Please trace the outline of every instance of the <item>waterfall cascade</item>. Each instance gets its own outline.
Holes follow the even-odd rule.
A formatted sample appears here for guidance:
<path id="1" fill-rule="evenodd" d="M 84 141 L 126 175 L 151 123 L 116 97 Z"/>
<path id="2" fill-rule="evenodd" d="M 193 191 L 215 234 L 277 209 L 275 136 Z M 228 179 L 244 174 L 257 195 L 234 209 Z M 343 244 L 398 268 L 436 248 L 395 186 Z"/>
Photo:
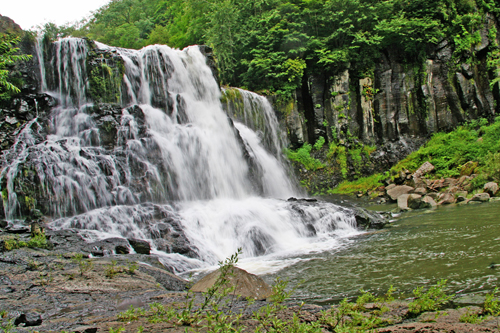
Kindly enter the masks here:
<path id="1" fill-rule="evenodd" d="M 52 227 L 82 229 L 98 238 L 115 237 L 147 239 L 163 259 L 180 271 L 214 265 L 241 247 L 244 261 L 254 271 L 260 271 L 254 263 L 275 260 L 303 253 L 334 248 L 342 237 L 356 233 L 354 216 L 350 210 L 332 204 L 285 200 L 290 197 L 300 195 L 289 175 L 281 152 L 286 143 L 271 106 L 264 97 L 238 89 L 239 107 L 222 106 L 220 90 L 205 57 L 196 45 L 181 51 L 158 45 L 149 46 L 138 51 L 117 48 L 70 37 L 46 46 L 40 44 L 37 52 L 40 63 L 41 88 L 59 101 L 46 121 L 36 118 L 22 127 L 14 145 L 3 157 L 3 170 L 0 177 L 6 217 L 11 220 L 22 219 L 27 211 L 41 210 L 43 214 L 53 218 Z M 102 104 L 102 95 L 115 102 Z M 186 240 L 180 246 L 178 239 Z"/>

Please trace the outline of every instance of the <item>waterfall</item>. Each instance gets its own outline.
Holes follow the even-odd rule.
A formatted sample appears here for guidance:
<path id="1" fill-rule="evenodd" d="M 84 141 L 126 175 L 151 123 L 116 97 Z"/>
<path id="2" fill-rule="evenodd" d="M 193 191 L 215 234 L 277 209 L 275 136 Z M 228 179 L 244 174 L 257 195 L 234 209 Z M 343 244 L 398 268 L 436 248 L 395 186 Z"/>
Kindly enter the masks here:
<path id="1" fill-rule="evenodd" d="M 165 262 L 176 268 L 179 272 L 213 265 L 243 247 L 243 258 L 249 263 L 271 261 L 299 254 L 330 249 L 339 246 L 343 237 L 357 233 L 353 214 L 350 210 L 328 203 L 313 203 L 286 199 L 293 196 L 300 196 L 282 153 L 286 140 L 270 104 L 264 97 L 242 90 L 237 90 L 242 99 L 238 109 L 222 106 L 223 96 L 199 46 L 176 50 L 160 45 L 152 45 L 139 50 L 129 50 L 69 37 L 56 42 L 44 51 L 42 42 L 37 44 L 43 84 L 41 88 L 59 100 L 46 121 L 36 118 L 20 130 L 16 143 L 3 157 L 3 170 L 0 176 L 6 217 L 12 220 L 20 219 L 36 210 L 53 218 L 52 228 L 75 228 L 89 231 L 95 238 L 118 237 L 147 239 Z"/>

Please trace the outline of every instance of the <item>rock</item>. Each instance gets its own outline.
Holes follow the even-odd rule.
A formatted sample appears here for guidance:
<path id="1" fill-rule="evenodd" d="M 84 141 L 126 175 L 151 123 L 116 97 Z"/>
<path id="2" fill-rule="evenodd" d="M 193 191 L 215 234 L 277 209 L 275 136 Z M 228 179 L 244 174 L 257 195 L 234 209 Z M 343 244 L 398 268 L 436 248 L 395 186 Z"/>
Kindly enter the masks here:
<path id="1" fill-rule="evenodd" d="M 498 183 L 490 182 L 484 185 L 483 190 L 484 192 L 489 194 L 491 197 L 494 196 L 498 193 L 499 189 Z"/>
<path id="2" fill-rule="evenodd" d="M 479 193 L 475 195 L 474 195 L 470 201 L 475 202 L 486 202 L 490 200 L 490 195 L 487 193 Z"/>
<path id="3" fill-rule="evenodd" d="M 477 162 L 469 161 L 462 166 L 460 170 L 460 175 L 463 176 L 469 176 L 474 173 L 477 168 L 478 168 L 478 164 Z"/>
<path id="4" fill-rule="evenodd" d="M 357 227 L 360 228 L 367 229 L 371 228 L 380 229 L 384 227 L 388 222 L 386 218 L 380 214 L 376 212 L 370 211 L 370 212 L 362 208 L 356 207 L 352 207 L 351 210 L 353 211 L 356 221 Z"/>
<path id="5" fill-rule="evenodd" d="M 123 250 L 124 247 L 128 249 L 129 245 L 126 239 L 120 238 L 108 238 L 106 239 L 87 244 L 83 250 L 91 253 L 95 256 L 108 256 L 114 253 L 120 254 Z"/>
<path id="6" fill-rule="evenodd" d="M 468 199 L 464 196 L 460 195 L 458 197 L 457 195 L 456 202 L 458 203 L 466 201 Z"/>
<path id="7" fill-rule="evenodd" d="M 427 207 L 428 208 L 432 208 L 437 206 L 437 204 L 436 202 L 431 196 L 427 195 L 422 199 L 422 201 Z"/>
<path id="8" fill-rule="evenodd" d="M 94 333 L 98 332 L 98 327 L 92 326 L 79 326 L 81 327 L 76 327 L 76 328 L 72 330 L 72 332 L 77 333 Z"/>
<path id="9" fill-rule="evenodd" d="M 443 186 L 446 187 L 451 187 L 455 186 L 458 182 L 458 180 L 454 178 L 446 178 L 444 181 Z"/>
<path id="10" fill-rule="evenodd" d="M 30 227 L 26 226 L 16 225 L 12 225 L 12 226 L 6 229 L 7 234 L 8 233 L 17 234 L 29 233 L 30 231 Z"/>
<path id="11" fill-rule="evenodd" d="M 420 188 L 416 188 L 414 192 L 416 194 L 422 195 L 423 196 L 427 194 L 427 190 L 423 187 L 418 187 Z"/>
<path id="12" fill-rule="evenodd" d="M 448 193 L 455 194 L 460 191 L 460 187 L 456 186 L 450 186 L 447 191 Z"/>
<path id="13" fill-rule="evenodd" d="M 237 267 L 232 267 L 229 271 L 228 277 L 229 284 L 226 288 L 234 286 L 235 290 L 230 294 L 239 296 L 253 298 L 257 300 L 267 299 L 266 298 L 272 295 L 272 289 L 263 279 L 253 274 L 251 274 Z M 220 274 L 220 269 L 209 274 L 197 282 L 190 290 L 194 292 L 204 292 L 213 286 Z"/>
<path id="14" fill-rule="evenodd" d="M 0 220 L 0 228 L 7 228 L 9 226 L 9 222 L 5 220 Z"/>
<path id="15" fill-rule="evenodd" d="M 439 193 L 433 192 L 432 193 L 428 193 L 426 196 L 430 197 L 435 200 L 437 200 L 440 195 Z"/>
<path id="16" fill-rule="evenodd" d="M 387 191 L 391 190 L 397 186 L 396 184 L 391 184 L 386 187 L 386 191 Z"/>
<path id="17" fill-rule="evenodd" d="M 36 326 L 40 326 L 42 323 L 42 319 L 40 314 L 36 312 L 26 312 L 28 313 L 24 313 L 20 314 L 15 320 L 13 325 L 18 326 L 22 324 L 26 327 Z"/>
<path id="18" fill-rule="evenodd" d="M 121 245 L 117 245 L 115 248 L 116 255 L 117 254 L 129 254 L 130 252 L 129 248 L 125 246 Z"/>
<path id="19" fill-rule="evenodd" d="M 401 210 L 407 210 L 409 209 L 408 204 L 408 199 L 410 195 L 411 194 L 401 194 L 397 199 L 398 208 Z"/>
<path id="20" fill-rule="evenodd" d="M 148 254 L 149 256 L 151 249 L 151 245 L 147 241 L 136 239 L 128 239 L 128 241 L 132 247 L 137 253 L 142 254 Z"/>
<path id="21" fill-rule="evenodd" d="M 182 291 L 186 290 L 188 283 L 189 282 L 168 272 L 162 269 L 150 266 L 147 266 L 141 263 L 138 270 L 155 278 L 157 282 L 161 284 L 165 289 L 173 291 Z"/>
<path id="22" fill-rule="evenodd" d="M 452 194 L 448 193 L 444 193 L 439 196 L 438 206 L 439 205 L 452 204 L 456 202 L 455 196 Z"/>
<path id="23" fill-rule="evenodd" d="M 418 194 L 410 194 L 407 200 L 407 203 L 409 208 L 414 209 L 427 208 L 427 206 L 426 204 L 422 202 L 422 196 Z"/>
<path id="24" fill-rule="evenodd" d="M 428 162 L 423 163 L 417 171 L 413 174 L 413 178 L 414 180 L 419 179 L 423 176 L 430 172 L 434 170 L 435 168 L 431 163 L 427 161 Z"/>
<path id="25" fill-rule="evenodd" d="M 406 185 L 399 185 L 401 186 L 396 186 L 388 190 L 387 191 L 388 196 L 394 201 L 396 201 L 398 197 L 404 194 L 408 194 L 414 190 L 414 188 Z"/>

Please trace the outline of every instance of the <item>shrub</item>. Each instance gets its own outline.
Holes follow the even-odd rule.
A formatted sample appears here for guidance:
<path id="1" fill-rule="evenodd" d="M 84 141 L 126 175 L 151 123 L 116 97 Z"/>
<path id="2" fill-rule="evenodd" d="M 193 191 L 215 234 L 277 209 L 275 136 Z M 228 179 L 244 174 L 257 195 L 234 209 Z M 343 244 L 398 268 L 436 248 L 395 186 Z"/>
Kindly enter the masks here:
<path id="1" fill-rule="evenodd" d="M 436 285 L 432 286 L 427 292 L 423 293 L 423 287 L 419 287 L 412 291 L 416 299 L 409 303 L 409 312 L 413 315 L 417 315 L 423 312 L 428 311 L 437 311 L 453 297 L 445 294 L 444 289 L 446 285 L 447 280 L 444 279 L 439 281 Z"/>

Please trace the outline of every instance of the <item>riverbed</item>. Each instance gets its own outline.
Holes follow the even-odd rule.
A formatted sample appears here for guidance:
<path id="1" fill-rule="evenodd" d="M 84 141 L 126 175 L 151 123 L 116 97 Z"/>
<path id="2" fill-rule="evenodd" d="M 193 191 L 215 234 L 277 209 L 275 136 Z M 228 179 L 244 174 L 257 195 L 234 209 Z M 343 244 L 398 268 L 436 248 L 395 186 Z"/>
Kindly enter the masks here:
<path id="1" fill-rule="evenodd" d="M 345 297 L 353 298 L 360 294 L 361 289 L 380 295 L 385 293 L 392 285 L 402 297 L 409 296 L 414 288 L 418 286 L 428 287 L 442 279 L 447 279 L 447 292 L 459 295 L 484 294 L 493 290 L 497 284 L 500 273 L 500 201 L 485 204 L 458 206 L 441 206 L 433 210 L 422 210 L 405 213 L 395 217 L 389 227 L 379 231 L 369 232 L 350 238 L 349 245 L 330 251 L 303 256 L 301 261 L 274 274 L 266 275 L 265 279 L 270 282 L 278 276 L 290 280 L 290 285 L 297 287 L 294 295 L 296 299 L 319 304 L 337 303 Z"/>

